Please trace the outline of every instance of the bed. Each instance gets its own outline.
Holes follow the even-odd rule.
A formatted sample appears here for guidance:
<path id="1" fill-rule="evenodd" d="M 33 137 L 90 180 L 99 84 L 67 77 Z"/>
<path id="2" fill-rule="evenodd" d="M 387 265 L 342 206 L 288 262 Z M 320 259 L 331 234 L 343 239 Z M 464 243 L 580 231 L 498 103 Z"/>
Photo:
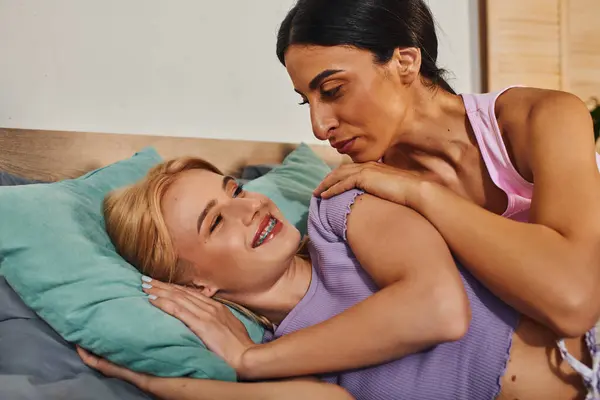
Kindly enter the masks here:
<path id="1" fill-rule="evenodd" d="M 152 146 L 166 159 L 188 155 L 192 155 L 206 159 L 228 174 L 240 173 L 243 167 L 251 165 L 279 163 L 297 145 L 285 143 L 189 138 L 182 138 L 165 136 L 130 135 L 78 132 L 50 131 L 0 128 L 0 170 L 30 179 L 53 181 L 77 177 L 89 171 L 128 157 L 145 147 Z M 334 149 L 324 145 L 309 146 L 327 163 L 333 165 L 346 161 Z"/>
<path id="2" fill-rule="evenodd" d="M 600 48 L 596 40 L 600 35 L 600 26 L 597 22 L 600 11 L 600 3 L 596 0 L 481 0 L 482 12 L 484 91 L 492 91 L 510 84 L 518 84 L 571 91 L 587 102 L 600 95 Z M 99 133 L 0 129 L 0 170 L 20 178 L 12 183 L 25 183 L 24 179 L 51 182 L 78 177 L 90 171 L 126 158 L 145 147 L 153 146 L 165 159 L 192 154 L 207 159 L 228 174 L 240 175 L 246 166 L 278 164 L 296 146 L 292 144 L 226 140 L 215 140 L 161 136 L 103 134 Z M 75 353 L 73 347 L 25 305 L 4 279 L 0 276 L 0 399 L 21 400 L 63 399 L 68 398 L 96 400 L 126 400 L 149 399 L 148 395 L 122 381 L 106 378 L 84 366 Z M 346 161 L 328 146 L 312 145 L 312 149 L 331 166 Z"/>
<path id="3" fill-rule="evenodd" d="M 51 182 L 78 177 L 90 171 L 126 158 L 143 148 L 153 146 L 165 159 L 187 155 L 193 155 L 207 159 L 228 174 L 239 175 L 247 165 L 277 165 L 296 145 L 292 144 L 150 136 L 104 134 L 96 133 L 0 129 L 0 171 L 11 174 L 14 180 L 10 184 L 24 184 L 28 180 Z M 74 346 L 66 341 L 24 303 L 8 284 L 4 277 L 0 276 L 0 399 L 20 400 L 77 399 L 102 400 L 135 400 L 150 399 L 149 395 L 120 380 L 108 379 L 83 365 L 74 350 Z M 311 149 L 330 165 L 336 165 L 344 160 L 329 146 L 313 145 Z"/>

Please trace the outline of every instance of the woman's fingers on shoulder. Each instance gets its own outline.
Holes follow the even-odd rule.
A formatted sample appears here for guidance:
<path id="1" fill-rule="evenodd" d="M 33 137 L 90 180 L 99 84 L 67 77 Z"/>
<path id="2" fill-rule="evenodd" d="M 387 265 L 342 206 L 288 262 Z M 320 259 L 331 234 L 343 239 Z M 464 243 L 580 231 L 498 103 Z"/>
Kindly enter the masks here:
<path id="1" fill-rule="evenodd" d="M 335 169 L 328 174 L 318 186 L 313 193 L 316 196 L 320 195 L 338 182 L 342 180 L 347 177 L 357 173 L 361 169 L 361 164 L 345 164 Z"/>
<path id="2" fill-rule="evenodd" d="M 325 198 L 329 198 L 355 188 L 360 189 L 380 197 L 385 197 L 390 188 L 387 188 L 390 179 L 397 179 L 397 176 L 390 174 L 387 170 L 391 167 L 381 167 L 376 163 L 371 164 L 367 163 L 353 169 L 350 173 L 338 174 L 330 178 L 326 178 L 321 184 L 325 189 L 319 188 L 321 197 Z"/>
<path id="3" fill-rule="evenodd" d="M 313 192 L 314 195 L 317 196 L 321 195 L 334 185 L 335 183 L 339 181 L 339 174 L 337 171 L 333 171 L 327 175 L 321 182 Z"/>
<path id="4" fill-rule="evenodd" d="M 340 194 L 357 187 L 357 176 L 353 175 L 341 180 L 334 184 L 322 193 L 321 192 L 321 197 L 325 199 L 333 197 Z"/>

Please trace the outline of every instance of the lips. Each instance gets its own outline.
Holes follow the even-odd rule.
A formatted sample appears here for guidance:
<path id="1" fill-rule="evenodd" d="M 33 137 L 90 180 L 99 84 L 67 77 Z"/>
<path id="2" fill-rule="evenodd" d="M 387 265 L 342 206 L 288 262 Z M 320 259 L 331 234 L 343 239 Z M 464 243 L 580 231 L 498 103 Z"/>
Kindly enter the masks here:
<path id="1" fill-rule="evenodd" d="M 281 231 L 282 227 L 282 223 L 278 220 L 269 214 L 267 214 L 262 220 L 259 225 L 256 232 L 252 242 L 252 247 L 256 248 L 270 241 Z"/>
<path id="2" fill-rule="evenodd" d="M 337 151 L 341 154 L 346 154 L 350 151 L 352 147 L 355 142 L 356 138 L 352 138 L 350 139 L 331 143 L 331 146 L 337 149 Z"/>

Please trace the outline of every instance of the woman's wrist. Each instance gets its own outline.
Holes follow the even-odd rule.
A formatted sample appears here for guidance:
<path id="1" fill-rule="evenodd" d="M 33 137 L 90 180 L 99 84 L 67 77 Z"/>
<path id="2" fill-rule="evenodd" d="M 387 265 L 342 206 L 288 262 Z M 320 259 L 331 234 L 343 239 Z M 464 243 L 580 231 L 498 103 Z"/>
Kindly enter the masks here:
<path id="1" fill-rule="evenodd" d="M 145 392 L 152 393 L 154 394 L 153 387 L 157 380 L 161 379 L 160 378 L 153 376 L 145 374 L 136 374 L 135 378 L 129 379 L 129 382 L 140 389 Z"/>
<path id="2" fill-rule="evenodd" d="M 426 217 L 426 209 L 429 202 L 439 200 L 440 189 L 444 189 L 443 187 L 436 183 L 428 181 L 418 181 L 408 193 L 406 200 L 407 202 L 407 206 L 420 213 Z"/>
<path id="3" fill-rule="evenodd" d="M 261 379 L 260 372 L 260 351 L 261 345 L 257 345 L 248 348 L 242 355 L 240 358 L 239 364 L 236 369 L 236 371 L 239 380 L 250 381 L 254 380 Z"/>

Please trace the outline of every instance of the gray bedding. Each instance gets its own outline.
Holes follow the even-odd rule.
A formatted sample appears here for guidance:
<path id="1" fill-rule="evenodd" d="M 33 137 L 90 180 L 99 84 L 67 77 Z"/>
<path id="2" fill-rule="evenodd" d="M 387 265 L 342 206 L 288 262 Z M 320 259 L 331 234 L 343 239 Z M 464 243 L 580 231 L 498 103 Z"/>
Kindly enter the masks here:
<path id="1" fill-rule="evenodd" d="M 22 302 L 6 282 L 0 275 L 0 400 L 151 400 L 151 397 L 124 381 L 107 378 L 84 365 L 79 358 L 72 345 L 66 342 Z"/>

